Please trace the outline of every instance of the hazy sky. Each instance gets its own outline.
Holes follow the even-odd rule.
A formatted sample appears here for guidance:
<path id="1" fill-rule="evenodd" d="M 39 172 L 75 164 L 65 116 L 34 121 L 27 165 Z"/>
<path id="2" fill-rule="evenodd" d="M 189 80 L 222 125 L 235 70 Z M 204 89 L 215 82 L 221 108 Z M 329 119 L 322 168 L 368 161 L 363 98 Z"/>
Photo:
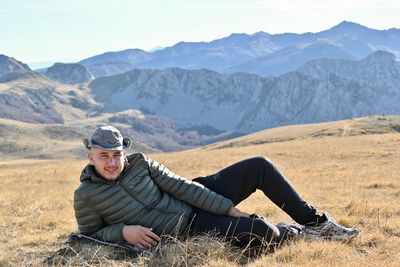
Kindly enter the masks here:
<path id="1" fill-rule="evenodd" d="M 170 46 L 180 41 L 208 41 L 226 36 L 232 33 L 253 33 L 261 30 L 270 33 L 295 32 L 315 32 L 327 29 L 345 20 L 356 22 L 371 28 L 379 29 L 400 28 L 400 1 L 393 0 L 235 0 L 65 0 L 0 0 L 0 54 L 6 54 L 24 62 L 53 61 L 74 61 L 108 51 L 115 51 L 130 48 L 152 49 L 158 46 Z"/>

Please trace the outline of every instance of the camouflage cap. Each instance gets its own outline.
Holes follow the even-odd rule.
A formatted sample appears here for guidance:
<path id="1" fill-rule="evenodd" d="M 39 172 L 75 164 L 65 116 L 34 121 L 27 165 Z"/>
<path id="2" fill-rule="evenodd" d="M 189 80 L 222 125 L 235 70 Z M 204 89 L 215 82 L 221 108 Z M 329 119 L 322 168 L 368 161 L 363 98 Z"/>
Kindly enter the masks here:
<path id="1" fill-rule="evenodd" d="M 97 129 L 93 134 L 90 140 L 86 138 L 83 141 L 83 143 L 87 149 L 94 148 L 100 148 L 106 150 L 116 150 L 121 151 L 130 148 L 132 143 L 131 139 L 127 137 L 123 137 L 118 129 L 112 126 L 104 126 Z"/>

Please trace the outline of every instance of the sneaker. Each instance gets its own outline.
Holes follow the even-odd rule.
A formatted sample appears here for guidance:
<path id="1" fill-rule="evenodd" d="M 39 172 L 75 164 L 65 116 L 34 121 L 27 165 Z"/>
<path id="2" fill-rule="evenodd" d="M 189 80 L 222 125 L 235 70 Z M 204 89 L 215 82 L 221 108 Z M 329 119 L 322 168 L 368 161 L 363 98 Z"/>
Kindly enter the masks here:
<path id="1" fill-rule="evenodd" d="M 330 240 L 343 241 L 347 241 L 355 237 L 359 234 L 359 230 L 355 228 L 350 228 L 343 226 L 339 224 L 332 218 L 325 213 L 326 221 L 322 223 L 318 226 L 305 226 L 303 233 L 305 239 L 314 240 Z"/>

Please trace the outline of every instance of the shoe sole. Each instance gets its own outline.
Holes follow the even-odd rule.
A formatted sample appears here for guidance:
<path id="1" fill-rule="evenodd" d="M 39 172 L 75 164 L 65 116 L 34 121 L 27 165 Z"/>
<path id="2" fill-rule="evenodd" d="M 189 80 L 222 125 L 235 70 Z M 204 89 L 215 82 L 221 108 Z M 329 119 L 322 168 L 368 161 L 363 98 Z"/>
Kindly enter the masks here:
<path id="1" fill-rule="evenodd" d="M 358 236 L 360 231 L 358 231 L 351 235 L 341 236 L 328 236 L 324 237 L 315 235 L 316 236 L 311 235 L 303 234 L 305 239 L 308 240 L 317 241 L 321 240 L 322 241 L 340 241 L 344 242 L 349 241 Z"/>

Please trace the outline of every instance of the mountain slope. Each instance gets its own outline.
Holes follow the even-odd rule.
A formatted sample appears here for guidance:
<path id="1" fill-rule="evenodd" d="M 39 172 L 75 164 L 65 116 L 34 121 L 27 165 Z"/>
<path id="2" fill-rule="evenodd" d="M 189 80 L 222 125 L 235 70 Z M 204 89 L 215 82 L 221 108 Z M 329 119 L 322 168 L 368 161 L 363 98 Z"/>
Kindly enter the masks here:
<path id="1" fill-rule="evenodd" d="M 264 130 L 240 137 L 215 143 L 202 148 L 208 150 L 221 149 L 230 147 L 232 148 L 266 144 L 269 143 L 286 142 L 294 140 L 299 140 L 320 138 L 336 136 L 337 137 L 342 137 L 366 135 L 377 134 L 400 133 L 400 116 L 388 116 L 382 115 L 380 116 L 364 117 L 345 120 L 311 124 L 307 124 L 287 126 L 280 127 Z"/>
<path id="2" fill-rule="evenodd" d="M 393 54 L 383 51 L 378 51 L 359 61 L 340 60 L 328 59 L 322 59 L 309 62 L 300 67 L 297 71 L 321 80 L 327 78 L 332 74 L 354 80 L 358 82 L 380 87 L 391 88 L 399 90 L 400 80 L 400 59 Z"/>
<path id="3" fill-rule="evenodd" d="M 10 119 L 27 122 L 38 123 L 63 123 L 67 121 L 84 118 L 89 110 L 94 109 L 98 106 L 92 99 L 85 86 L 78 87 L 67 85 L 63 85 L 40 74 L 30 71 L 9 71 L 0 76 L 0 118 Z"/>
<path id="4" fill-rule="evenodd" d="M 188 127 L 196 125 L 209 125 L 222 131 L 234 131 L 240 117 L 258 102 L 262 102 L 262 99 L 258 99 L 258 95 L 262 93 L 262 88 L 273 81 L 254 75 L 245 74 L 229 75 L 221 74 L 207 70 L 191 70 L 175 69 L 161 70 L 135 70 L 115 76 L 99 78 L 91 82 L 89 86 L 96 100 L 104 104 L 104 110 L 108 112 L 120 111 L 130 108 L 140 109 L 148 113 L 171 118 L 177 122 L 179 126 Z"/>
<path id="5" fill-rule="evenodd" d="M 191 127 L 195 125 L 207 125 L 220 130 L 246 133 L 276 126 L 291 124 L 318 122 L 379 114 L 400 114 L 400 92 L 399 88 L 400 64 L 391 53 L 378 52 L 360 61 L 335 61 L 336 72 L 322 72 L 321 67 L 310 68 L 303 67 L 297 71 L 274 77 L 263 77 L 247 73 L 222 74 L 208 70 L 185 70 L 176 68 L 161 70 L 135 70 L 114 76 L 98 78 L 92 81 L 89 86 L 95 99 L 103 105 L 103 110 L 107 112 L 122 111 L 126 109 L 139 109 L 146 113 L 171 118 L 181 127 Z M 341 75 L 348 72 L 357 75 L 357 79 L 350 75 Z M 304 66 L 314 66 L 312 62 Z"/>
<path id="6" fill-rule="evenodd" d="M 79 146 L 78 140 L 82 139 L 89 134 L 87 128 L 77 127 L 70 127 L 62 125 L 50 124 L 33 124 L 21 122 L 13 120 L 0 119 L 0 132 L 2 137 L 0 141 L 0 158 L 9 160 L 12 159 L 56 159 L 84 157 L 85 152 L 84 148 Z"/>
<path id="7" fill-rule="evenodd" d="M 83 139 L 91 135 L 96 127 L 95 125 L 83 125 L 76 126 L 72 125 L 50 124 L 34 124 L 21 122 L 13 120 L 0 119 L 0 133 L 2 137 L 0 141 L 0 159 L 10 160 L 15 159 L 57 159 L 57 160 L 70 158 L 79 159 L 85 159 L 87 152 L 82 143 Z M 134 148 L 138 151 L 155 151 L 135 140 Z"/>

